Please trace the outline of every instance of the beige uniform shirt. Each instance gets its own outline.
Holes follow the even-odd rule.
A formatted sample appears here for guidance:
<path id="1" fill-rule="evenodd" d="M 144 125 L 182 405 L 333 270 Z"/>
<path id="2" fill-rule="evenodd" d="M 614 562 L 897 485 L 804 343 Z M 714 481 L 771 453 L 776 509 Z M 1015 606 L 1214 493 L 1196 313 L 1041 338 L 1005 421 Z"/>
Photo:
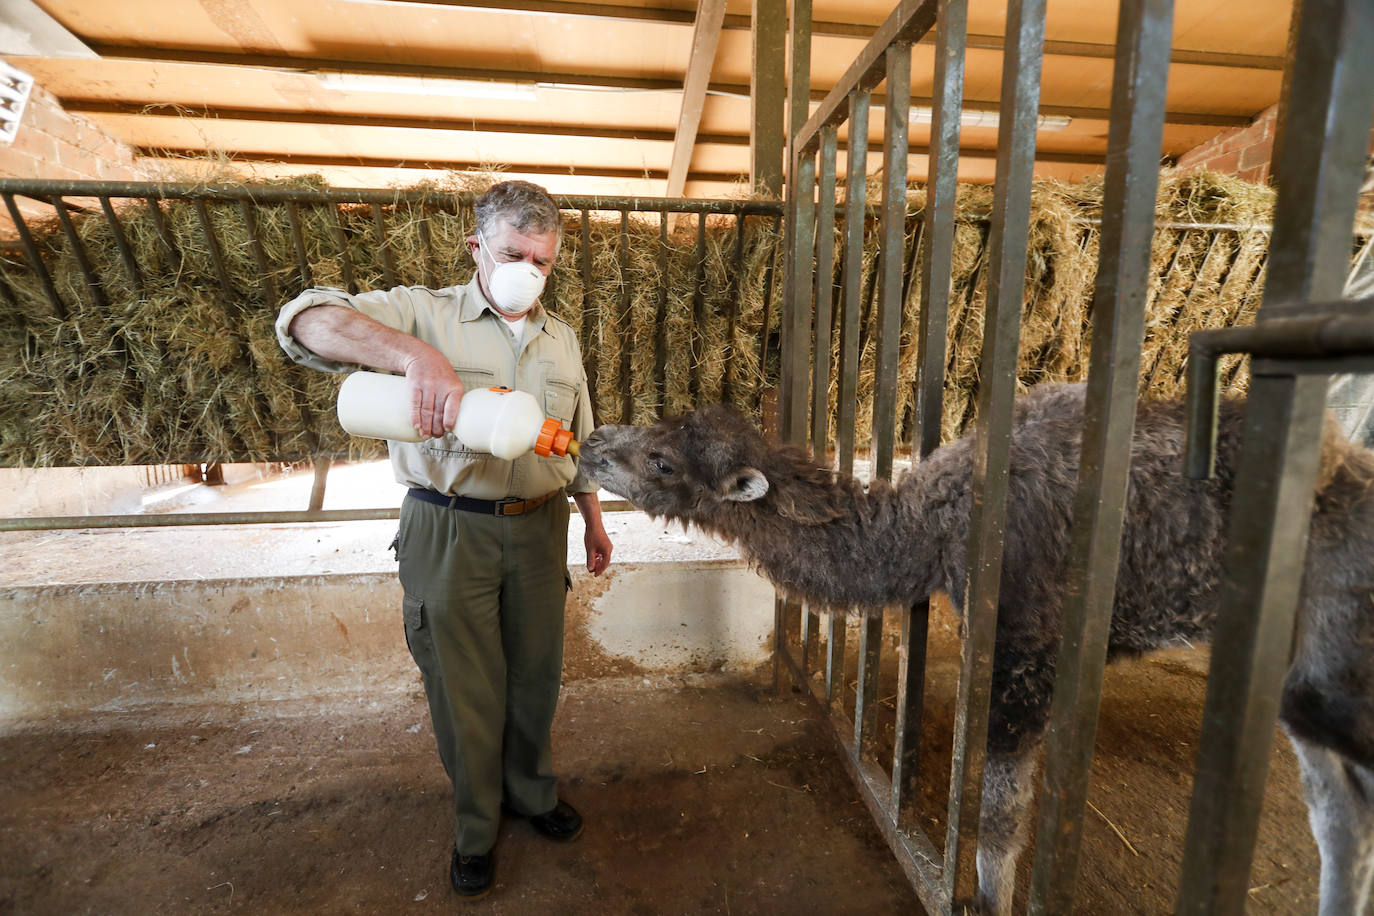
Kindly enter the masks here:
<path id="1" fill-rule="evenodd" d="M 475 276 L 467 285 L 435 290 L 422 287 L 399 287 L 351 295 L 341 290 L 325 288 L 308 289 L 282 308 L 275 327 L 283 350 L 297 363 L 331 372 L 348 372 L 362 367 L 325 359 L 307 349 L 287 333 L 290 323 L 301 310 L 320 304 L 352 307 L 379 322 L 435 346 L 448 359 L 467 390 L 503 385 L 533 394 L 548 416 L 558 419 L 580 442 L 593 430 L 592 410 L 576 334 L 568 324 L 537 306 L 528 314 L 522 346 L 484 297 Z M 471 450 L 450 433 L 441 438 L 414 443 L 388 441 L 395 479 L 403 485 L 479 499 L 533 498 L 564 487 L 569 493 L 595 492 L 597 488 L 582 477 L 572 457 L 539 457 L 532 451 L 511 462 Z"/>

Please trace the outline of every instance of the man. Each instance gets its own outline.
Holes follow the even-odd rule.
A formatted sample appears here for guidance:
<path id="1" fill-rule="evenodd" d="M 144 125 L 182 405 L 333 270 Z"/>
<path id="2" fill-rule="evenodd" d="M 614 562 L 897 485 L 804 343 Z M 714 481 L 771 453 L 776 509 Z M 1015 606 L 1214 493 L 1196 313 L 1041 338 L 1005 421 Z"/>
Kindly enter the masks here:
<path id="1" fill-rule="evenodd" d="M 556 840 L 574 840 L 583 828 L 580 814 L 557 796 L 549 735 L 561 681 L 564 600 L 570 583 L 566 568 L 568 505 L 562 491 L 571 493 L 585 522 L 587 569 L 598 576 L 609 566 L 612 547 L 602 524 L 596 488 L 582 477 L 572 459 L 527 454 L 510 462 L 470 450 L 451 433 L 465 386 L 506 386 L 529 392 L 580 440 L 593 430 L 591 406 L 576 335 L 566 323 L 546 312 L 537 302 L 560 245 L 560 213 L 545 190 L 526 181 L 496 184 L 476 201 L 476 233 L 466 240 L 478 270 L 468 285 L 437 290 L 413 287 L 351 295 L 335 289 L 309 289 L 283 307 L 277 322 L 278 341 L 294 361 L 330 372 L 360 367 L 403 373 L 410 382 L 412 423 L 430 439 L 417 443 L 388 443 L 394 474 L 410 489 L 403 503 L 395 546 L 404 593 L 404 625 L 408 645 L 422 676 L 441 759 L 453 785 L 457 824 L 449 877 L 457 894 L 474 899 L 489 893 L 494 873 L 493 849 L 503 811 L 528 817 L 537 831 Z"/>

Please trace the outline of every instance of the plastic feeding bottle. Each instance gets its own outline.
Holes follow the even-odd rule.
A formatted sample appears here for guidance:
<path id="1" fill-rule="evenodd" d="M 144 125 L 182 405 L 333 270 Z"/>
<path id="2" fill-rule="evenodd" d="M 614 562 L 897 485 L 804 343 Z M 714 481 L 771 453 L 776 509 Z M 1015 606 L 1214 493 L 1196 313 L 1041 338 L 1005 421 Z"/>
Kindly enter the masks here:
<path id="1" fill-rule="evenodd" d="M 544 457 L 578 455 L 578 444 L 556 419 L 546 418 L 531 394 L 509 388 L 493 387 L 465 391 L 453 432 L 468 448 L 508 460 L 516 458 L 531 450 Z M 410 422 L 410 403 L 408 383 L 406 377 L 358 370 L 345 379 L 338 393 L 337 410 L 340 424 L 350 435 L 407 442 L 417 442 L 427 439 Z"/>

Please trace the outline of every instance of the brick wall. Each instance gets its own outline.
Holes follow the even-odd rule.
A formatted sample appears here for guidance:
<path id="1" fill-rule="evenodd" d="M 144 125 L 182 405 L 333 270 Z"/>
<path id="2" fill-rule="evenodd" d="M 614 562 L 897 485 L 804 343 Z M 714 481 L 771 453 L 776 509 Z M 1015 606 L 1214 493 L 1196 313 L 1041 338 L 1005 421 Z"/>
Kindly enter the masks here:
<path id="1" fill-rule="evenodd" d="M 1278 108 L 1276 104 L 1265 109 L 1249 127 L 1229 129 L 1182 155 L 1177 161 L 1177 167 L 1182 170 L 1206 169 L 1232 175 L 1257 183 L 1269 182 Z"/>
<path id="2" fill-rule="evenodd" d="M 91 120 L 68 114 L 52 94 L 35 85 L 23 113 L 17 135 L 12 143 L 0 146 L 0 177 L 47 179 L 139 180 L 149 177 L 136 158 L 132 147 L 109 134 Z M 52 209 L 25 198 L 15 200 L 27 220 L 51 217 Z M 0 236 L 10 237 L 14 230 L 6 209 L 0 205 Z"/>

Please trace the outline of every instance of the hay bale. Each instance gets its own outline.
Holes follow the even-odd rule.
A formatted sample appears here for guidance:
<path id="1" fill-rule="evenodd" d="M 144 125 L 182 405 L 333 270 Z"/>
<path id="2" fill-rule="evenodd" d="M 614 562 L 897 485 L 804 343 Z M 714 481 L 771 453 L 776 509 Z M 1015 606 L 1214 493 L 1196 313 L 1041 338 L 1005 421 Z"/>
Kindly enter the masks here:
<path id="1" fill-rule="evenodd" d="M 175 463 L 221 460 L 288 461 L 320 455 L 370 457 L 383 453 L 381 443 L 348 438 L 335 422 L 333 404 L 341 378 L 300 368 L 281 355 L 272 332 L 276 309 L 305 284 L 372 289 L 385 285 L 389 256 L 397 284 L 451 285 L 468 281 L 473 267 L 464 242 L 474 229 L 469 197 L 500 176 L 459 177 L 424 188 L 445 202 L 437 207 L 399 199 L 381 209 L 387 232 L 379 235 L 372 206 L 299 205 L 297 216 L 309 272 L 302 274 L 287 206 L 259 204 L 249 210 L 227 201 L 122 202 L 117 217 L 139 263 L 139 277 L 130 274 L 120 255 L 115 233 L 99 212 L 72 214 L 99 286 L 92 290 L 57 221 L 30 227 L 69 315 L 55 318 L 39 278 L 15 247 L 0 248 L 0 343 L 0 437 L 5 463 L 16 465 Z M 582 339 L 598 421 L 640 423 L 723 399 L 759 416 L 763 393 L 777 381 L 782 288 L 780 240 L 772 217 L 747 217 L 740 241 L 735 217 L 707 217 L 699 267 L 696 217 L 681 217 L 664 246 L 658 214 L 630 214 L 589 212 L 590 278 L 582 277 L 582 215 L 566 212 L 561 252 L 545 301 Z M 1081 379 L 1086 371 L 1101 202 L 1101 183 L 1038 183 L 1034 191 L 1017 385 L 1022 389 L 1047 381 Z M 1189 331 L 1252 321 L 1262 291 L 1266 233 L 1173 228 L 1156 233 L 1141 384 L 1144 394 L 1173 395 L 1181 385 Z M 975 413 L 986 291 L 989 187 L 960 188 L 953 262 L 943 436 L 966 431 Z M 1267 221 L 1273 193 L 1224 176 L 1163 174 L 1157 215 L 1164 221 L 1253 225 Z M 867 444 L 872 424 L 877 314 L 878 233 L 869 225 L 863 255 L 856 442 Z M 896 395 L 899 443 L 911 441 L 921 278 L 918 270 L 903 308 Z M 832 431 L 838 415 L 839 298 L 837 294 L 827 399 Z M 904 265 L 910 258 L 924 195 L 916 188 L 909 197 Z M 1244 386 L 1239 359 L 1222 362 L 1228 384 Z M 834 237 L 838 283 L 843 225 Z M 219 265 L 201 214 L 218 238 Z M 319 188 L 318 178 L 281 183 Z"/>

